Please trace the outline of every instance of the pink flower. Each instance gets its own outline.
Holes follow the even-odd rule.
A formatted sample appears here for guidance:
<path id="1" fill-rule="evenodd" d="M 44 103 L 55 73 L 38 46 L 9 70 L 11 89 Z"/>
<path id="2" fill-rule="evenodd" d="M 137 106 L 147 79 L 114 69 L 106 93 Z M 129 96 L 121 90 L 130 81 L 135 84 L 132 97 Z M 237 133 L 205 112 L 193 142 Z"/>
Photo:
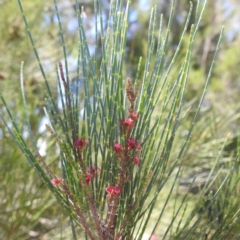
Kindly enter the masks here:
<path id="1" fill-rule="evenodd" d="M 83 147 L 88 147 L 89 143 L 89 141 L 87 140 L 79 139 L 74 142 L 74 147 L 81 149 L 83 149 Z"/>
<path id="2" fill-rule="evenodd" d="M 114 143 L 114 149 L 116 153 L 121 153 L 122 152 L 122 148 L 121 144 L 117 143 Z"/>
<path id="3" fill-rule="evenodd" d="M 134 149 L 136 145 L 136 141 L 135 138 L 129 138 L 127 144 L 128 148 L 130 149 Z"/>
<path id="4" fill-rule="evenodd" d="M 132 118 L 129 118 L 125 119 L 124 123 L 125 121 L 125 126 L 128 128 L 132 127 L 134 123 L 134 120 Z"/>
<path id="5" fill-rule="evenodd" d="M 139 165 L 140 161 L 139 157 L 134 157 L 134 165 Z"/>
<path id="6" fill-rule="evenodd" d="M 61 178 L 53 178 L 51 181 L 51 182 L 53 186 L 57 186 L 62 183 L 63 183 L 63 179 Z"/>
<path id="7" fill-rule="evenodd" d="M 74 142 L 74 146 L 77 148 L 83 148 L 84 144 L 84 140 L 83 139 L 79 139 Z"/>
<path id="8" fill-rule="evenodd" d="M 87 173 L 90 174 L 93 178 L 97 176 L 95 175 L 99 175 L 101 171 L 101 168 L 99 167 L 95 168 L 97 167 L 93 166 L 91 167 L 87 167 Z"/>
<path id="9" fill-rule="evenodd" d="M 136 120 L 138 117 L 138 112 L 134 112 L 131 114 L 131 118 L 134 120 Z"/>
<path id="10" fill-rule="evenodd" d="M 85 181 L 88 186 L 91 180 L 91 176 L 88 172 L 85 177 Z M 81 179 L 80 184 L 82 186 L 83 186 L 83 182 Z"/>
<path id="11" fill-rule="evenodd" d="M 121 193 L 121 189 L 118 187 L 117 187 L 110 186 L 106 188 L 106 192 L 111 196 L 115 196 L 120 194 Z"/>
<path id="12" fill-rule="evenodd" d="M 128 128 L 132 128 L 134 124 L 134 121 L 137 117 L 138 116 L 136 112 L 132 113 L 132 118 L 121 119 L 119 122 L 120 128 L 124 127 Z"/>
<path id="13" fill-rule="evenodd" d="M 91 179 L 91 176 L 88 172 L 86 175 L 86 184 L 88 185 L 90 183 Z"/>

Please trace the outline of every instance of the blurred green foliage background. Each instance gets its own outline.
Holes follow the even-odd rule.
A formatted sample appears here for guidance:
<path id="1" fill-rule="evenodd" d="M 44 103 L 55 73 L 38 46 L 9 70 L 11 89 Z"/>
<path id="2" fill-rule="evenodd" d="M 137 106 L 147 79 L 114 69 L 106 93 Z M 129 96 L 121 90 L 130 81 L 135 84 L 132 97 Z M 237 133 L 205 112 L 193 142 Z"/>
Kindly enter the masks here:
<path id="1" fill-rule="evenodd" d="M 190 122 L 191 112 L 194 112 L 204 85 L 222 26 L 225 25 L 225 32 L 217 62 L 203 107 L 201 115 L 194 132 L 185 163 L 185 167 L 190 174 L 197 168 L 210 169 L 216 156 L 227 136 L 228 140 L 224 157 L 220 163 L 225 166 L 235 154 L 237 134 L 237 121 L 239 117 L 240 61 L 240 30 L 238 26 L 240 19 L 240 6 L 237 0 L 218 0 L 214 1 L 209 0 L 195 44 L 186 97 L 186 108 L 192 106 L 189 116 L 185 120 L 181 128 L 182 134 Z M 2 122 L 0 122 L 0 179 L 1 183 L 0 192 L 0 239 L 12 240 L 17 239 L 70 239 L 71 234 L 66 217 L 56 202 L 31 168 L 8 133 Z M 20 88 L 20 65 L 24 60 L 24 72 L 25 86 L 30 116 L 30 121 L 35 138 L 39 140 L 39 145 L 51 158 L 50 164 L 57 163 L 58 157 L 54 147 L 48 146 L 43 149 L 45 140 L 49 137 L 45 131 L 39 131 L 43 114 L 44 98 L 43 80 L 28 37 L 17 2 L 13 0 L 0 0 L 0 88 L 7 100 L 12 110 L 22 124 L 22 130 L 28 139 L 28 133 L 24 125 L 25 119 Z M 60 37 L 52 2 L 39 0 L 21 0 L 38 49 L 47 71 L 49 81 L 57 96 L 57 86 L 55 66 L 58 62 L 63 60 Z M 157 4 L 159 15 L 163 12 L 166 25 L 170 8 L 170 1 L 164 0 L 139 1 L 133 0 L 132 2 L 124 70 L 125 77 L 135 76 L 139 57 L 143 57 L 144 62 L 147 46 L 147 35 L 150 7 Z M 73 80 L 76 75 L 76 68 L 75 57 L 77 53 L 77 29 L 75 21 L 76 13 L 74 9 L 75 1 L 71 0 L 58 0 L 68 52 L 70 66 L 72 70 L 70 74 Z M 167 56 L 171 57 L 176 49 L 185 21 L 186 16 L 189 9 L 189 2 L 185 0 L 179 0 L 176 6 L 174 23 L 171 32 L 171 43 L 168 48 Z M 90 51 L 94 50 L 95 38 L 93 34 L 94 20 L 93 2 L 85 0 L 79 3 L 86 15 L 84 22 L 89 41 Z M 109 1 L 105 0 L 103 5 L 104 16 L 107 22 L 109 7 Z M 0 105 L 0 112 L 5 116 L 5 109 Z M 97 61 L 102 61 L 100 52 Z M 177 136 L 180 144 L 182 136 Z M 102 42 L 95 43 L 100 47 Z M 195 17 L 193 13 L 192 18 L 193 23 Z"/>

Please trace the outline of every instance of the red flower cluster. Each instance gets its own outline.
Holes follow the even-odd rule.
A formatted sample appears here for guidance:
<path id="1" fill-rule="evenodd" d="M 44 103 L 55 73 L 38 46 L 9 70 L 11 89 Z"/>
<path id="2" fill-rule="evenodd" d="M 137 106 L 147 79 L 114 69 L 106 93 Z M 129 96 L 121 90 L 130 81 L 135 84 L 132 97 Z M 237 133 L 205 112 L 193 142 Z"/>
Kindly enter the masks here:
<path id="1" fill-rule="evenodd" d="M 138 118 L 139 117 L 138 112 L 134 112 L 129 110 L 129 114 L 128 118 L 122 119 L 120 120 L 119 125 L 120 123 L 120 128 L 122 131 L 122 144 L 117 142 L 113 142 L 113 149 L 117 156 L 118 160 L 120 160 L 121 161 L 120 166 L 122 170 L 121 174 L 120 175 L 120 183 L 127 181 L 130 181 L 130 177 L 128 174 L 129 170 L 128 168 L 133 165 L 127 163 L 131 157 L 134 165 L 139 165 L 140 163 L 139 153 L 141 149 L 141 142 L 137 142 L 135 138 L 131 137 L 131 131 L 134 127 Z M 117 182 L 115 186 L 109 186 L 106 188 L 107 196 L 112 198 L 121 194 L 121 189 L 119 186 L 119 182 Z M 133 151 L 131 150 L 135 150 L 133 158 L 131 155 L 129 151 Z"/>
<path id="2" fill-rule="evenodd" d="M 139 157 L 135 156 L 137 157 L 134 157 L 134 165 L 139 165 L 140 161 Z"/>
<path id="3" fill-rule="evenodd" d="M 80 150 L 84 148 L 84 147 L 88 147 L 89 143 L 89 141 L 87 140 L 79 139 L 74 142 L 74 147 L 80 149 Z"/>
<path id="4" fill-rule="evenodd" d="M 134 120 L 132 118 L 128 118 L 126 119 L 125 119 L 124 123 L 127 128 L 131 128 L 133 125 L 134 124 Z"/>
<path id="5" fill-rule="evenodd" d="M 88 172 L 86 175 L 86 184 L 88 185 L 90 183 L 91 179 L 91 176 Z"/>
<path id="6" fill-rule="evenodd" d="M 122 145 L 118 143 L 114 142 L 114 149 L 116 153 L 121 153 L 122 151 Z"/>
<path id="7" fill-rule="evenodd" d="M 53 186 L 57 186 L 62 183 L 63 183 L 64 180 L 61 178 L 53 178 L 51 181 L 51 182 Z"/>
<path id="8" fill-rule="evenodd" d="M 132 150 L 136 148 L 136 152 L 139 152 L 141 149 L 141 143 L 139 142 L 140 143 L 136 143 L 136 139 L 134 138 L 129 138 L 127 143 L 127 147 L 131 150 Z M 134 159 L 134 165 L 139 165 L 140 161 L 140 158 L 137 156 L 135 156 Z"/>
<path id="9" fill-rule="evenodd" d="M 121 189 L 118 187 L 116 187 L 110 186 L 106 188 L 106 191 L 108 194 L 109 195 L 112 197 L 120 194 L 121 193 Z"/>
<path id="10" fill-rule="evenodd" d="M 136 148 L 136 150 L 137 152 L 141 150 L 141 142 L 136 143 L 136 139 L 134 138 L 129 138 L 127 142 L 127 147 L 132 150 Z"/>
<path id="11" fill-rule="evenodd" d="M 135 138 L 129 138 L 127 142 L 127 147 L 132 150 L 136 147 L 136 142 Z"/>
<path id="12" fill-rule="evenodd" d="M 136 120 L 138 117 L 138 112 L 134 112 L 132 113 L 131 113 L 130 117 L 125 119 L 121 119 L 120 122 L 120 127 L 125 127 L 129 129 L 131 129 L 134 125 L 136 121 Z"/>
<path id="13" fill-rule="evenodd" d="M 95 175 L 99 175 L 101 171 L 101 169 L 102 168 L 93 166 L 91 167 L 87 167 L 87 173 L 91 175 L 92 175 L 93 178 L 97 176 Z"/>
<path id="14" fill-rule="evenodd" d="M 86 178 L 86 184 L 88 185 L 93 177 L 94 179 L 99 173 L 100 175 L 101 169 L 102 168 L 93 166 L 91 167 L 87 167 L 87 171 L 85 180 Z"/>
<path id="15" fill-rule="evenodd" d="M 138 112 L 134 112 L 131 114 L 131 118 L 134 120 L 136 120 L 138 117 Z"/>

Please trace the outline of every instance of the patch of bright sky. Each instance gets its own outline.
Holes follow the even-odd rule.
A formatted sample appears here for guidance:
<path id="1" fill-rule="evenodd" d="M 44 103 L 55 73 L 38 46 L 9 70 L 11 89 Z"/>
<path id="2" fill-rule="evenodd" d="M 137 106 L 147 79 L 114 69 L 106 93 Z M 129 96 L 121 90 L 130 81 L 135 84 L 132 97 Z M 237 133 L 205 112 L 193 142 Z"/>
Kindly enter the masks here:
<path id="1" fill-rule="evenodd" d="M 131 8 L 129 19 L 130 22 L 133 22 L 137 20 L 138 16 L 138 14 L 136 10 L 132 9 Z"/>
<path id="2" fill-rule="evenodd" d="M 147 0 L 139 0 L 139 5 L 138 5 L 141 10 L 145 11 L 149 11 L 150 9 L 149 1 Z"/>
<path id="3" fill-rule="evenodd" d="M 229 20 L 231 20 L 230 24 L 230 28 L 228 29 L 227 30 L 227 37 L 229 41 L 233 40 L 234 36 L 240 34 L 240 29 L 239 25 L 240 19 L 240 13 L 236 14 L 236 12 L 231 19 Z M 229 1 L 229 0 L 225 2 L 228 15 L 229 16 L 231 17 L 231 15 L 236 9 L 238 7 L 240 11 L 239 5 L 240 4 L 235 1 Z"/>
<path id="4" fill-rule="evenodd" d="M 78 21 L 76 17 L 75 17 L 71 19 L 70 19 L 67 25 L 68 30 L 71 32 L 76 32 L 78 28 Z"/>

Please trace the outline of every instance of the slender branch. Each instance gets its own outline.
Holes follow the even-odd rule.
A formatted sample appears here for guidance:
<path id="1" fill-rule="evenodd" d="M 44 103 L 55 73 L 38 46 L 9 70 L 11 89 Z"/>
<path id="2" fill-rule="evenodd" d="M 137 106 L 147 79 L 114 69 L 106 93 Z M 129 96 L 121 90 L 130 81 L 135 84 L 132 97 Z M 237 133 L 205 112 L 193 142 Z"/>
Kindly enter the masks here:
<path id="1" fill-rule="evenodd" d="M 99 219 L 99 217 L 97 213 L 96 207 L 93 200 L 93 196 L 89 196 L 88 201 L 89 199 L 89 206 L 91 211 L 93 215 L 93 220 L 94 218 L 95 225 L 97 229 L 99 240 L 104 240 L 103 235 L 103 231 L 101 227 L 101 223 Z"/>
<path id="2" fill-rule="evenodd" d="M 61 187 L 62 186 L 65 193 L 71 201 L 73 205 L 74 211 L 75 209 L 76 214 L 80 221 L 86 233 L 90 238 L 91 240 L 95 240 L 94 236 L 93 236 L 89 226 L 84 215 L 83 214 L 81 210 L 77 205 L 75 202 L 73 197 L 70 191 L 65 183 L 63 183 L 65 182 L 61 183 Z"/>
<path id="3" fill-rule="evenodd" d="M 115 229 L 117 214 L 118 205 L 119 199 L 119 195 L 115 196 L 111 196 L 108 203 L 108 211 L 106 221 L 106 232 L 113 236 L 114 238 L 115 233 Z"/>
<path id="4" fill-rule="evenodd" d="M 44 159 L 42 157 L 38 151 L 37 150 L 36 155 L 37 157 L 43 165 L 47 171 L 50 175 L 55 176 L 55 175 L 50 168 L 46 163 Z"/>

